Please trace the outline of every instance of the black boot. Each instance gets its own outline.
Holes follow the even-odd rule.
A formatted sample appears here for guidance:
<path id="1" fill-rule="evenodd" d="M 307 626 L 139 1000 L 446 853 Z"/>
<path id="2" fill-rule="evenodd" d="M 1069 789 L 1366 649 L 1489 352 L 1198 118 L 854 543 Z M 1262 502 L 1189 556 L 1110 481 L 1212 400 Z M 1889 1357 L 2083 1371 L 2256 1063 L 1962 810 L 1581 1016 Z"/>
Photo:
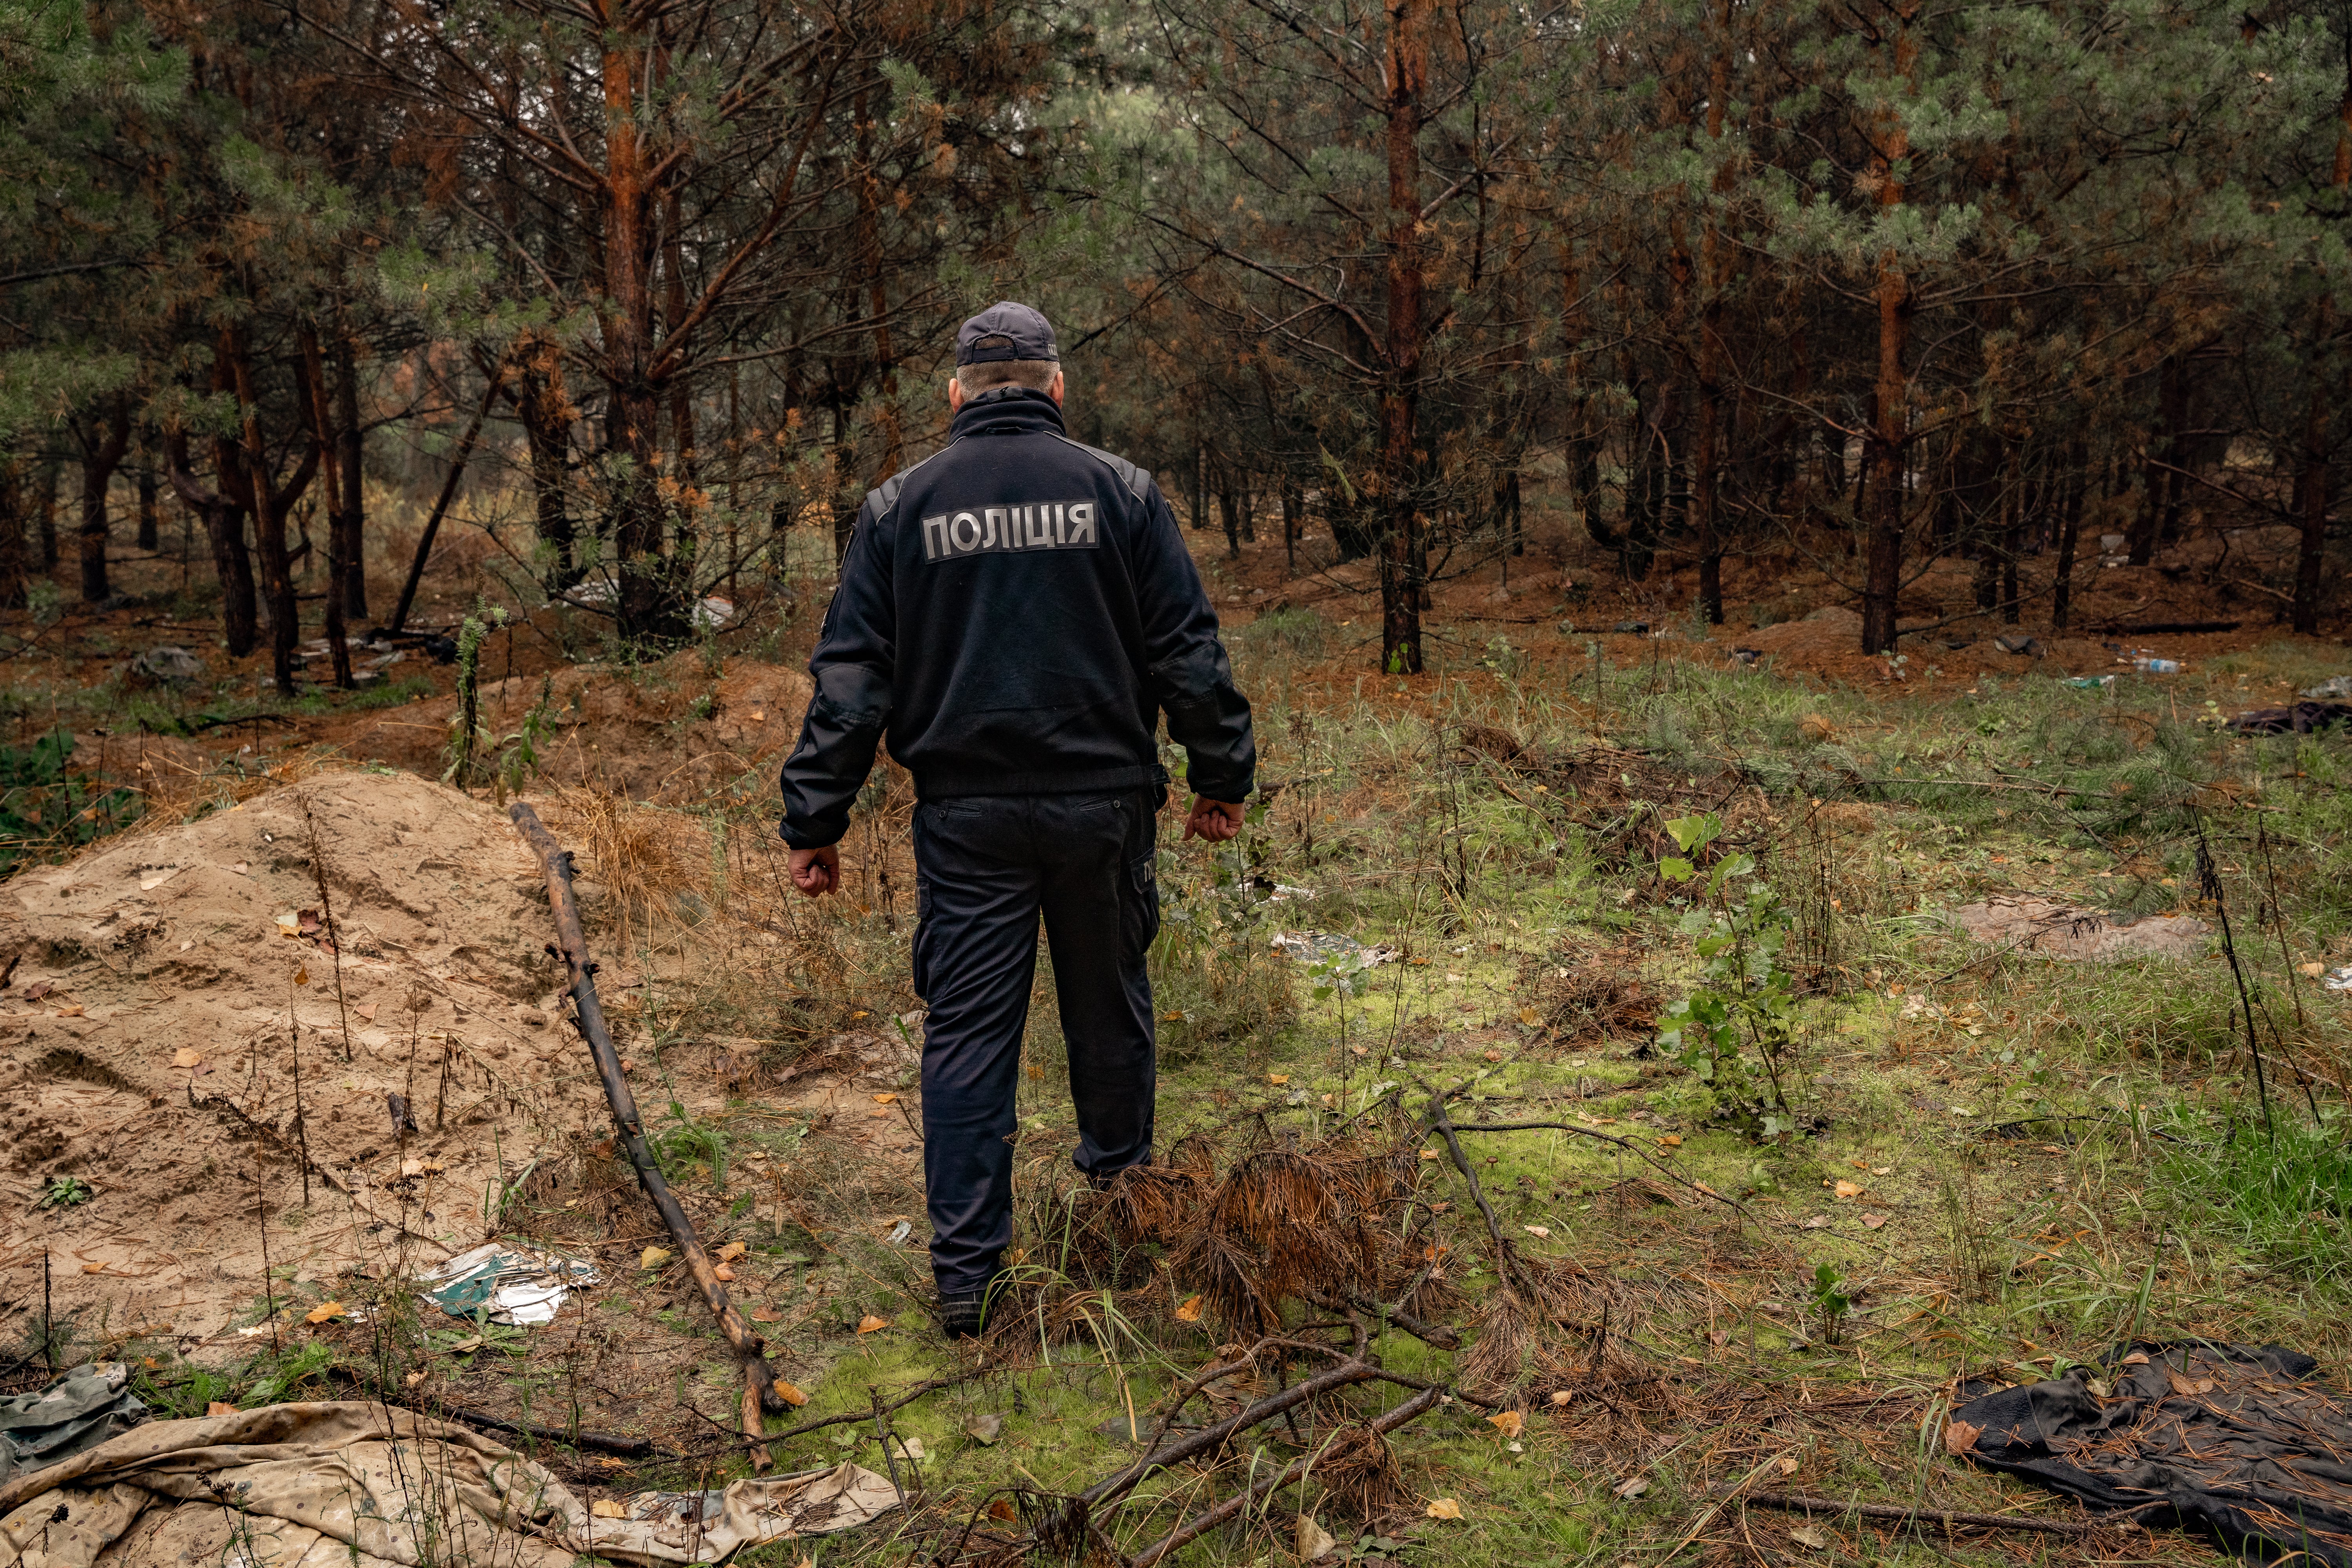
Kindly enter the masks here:
<path id="1" fill-rule="evenodd" d="M 975 1339 L 980 1337 L 985 1325 L 987 1303 L 985 1292 L 941 1297 L 940 1304 L 943 1332 L 950 1341 Z"/>

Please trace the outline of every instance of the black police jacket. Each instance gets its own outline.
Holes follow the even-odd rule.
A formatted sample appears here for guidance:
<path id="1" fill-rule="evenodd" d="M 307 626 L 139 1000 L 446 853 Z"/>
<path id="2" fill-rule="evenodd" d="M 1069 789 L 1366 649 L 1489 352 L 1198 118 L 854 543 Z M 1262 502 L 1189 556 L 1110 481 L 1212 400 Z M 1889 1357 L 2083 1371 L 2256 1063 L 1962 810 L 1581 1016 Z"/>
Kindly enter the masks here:
<path id="1" fill-rule="evenodd" d="M 1154 739 L 1160 711 L 1189 757 L 1188 785 L 1204 797 L 1237 803 L 1254 788 L 1255 750 L 1248 703 L 1234 687 L 1212 607 L 1169 507 L 1148 472 L 1066 437 L 1057 405 L 1040 392 L 1002 386 L 968 401 L 954 417 L 948 446 L 877 487 L 865 500 L 811 666 L 815 688 L 800 738 L 782 771 L 784 839 L 797 848 L 837 843 L 882 736 L 923 797 L 1109 791 L 1164 782 Z"/>

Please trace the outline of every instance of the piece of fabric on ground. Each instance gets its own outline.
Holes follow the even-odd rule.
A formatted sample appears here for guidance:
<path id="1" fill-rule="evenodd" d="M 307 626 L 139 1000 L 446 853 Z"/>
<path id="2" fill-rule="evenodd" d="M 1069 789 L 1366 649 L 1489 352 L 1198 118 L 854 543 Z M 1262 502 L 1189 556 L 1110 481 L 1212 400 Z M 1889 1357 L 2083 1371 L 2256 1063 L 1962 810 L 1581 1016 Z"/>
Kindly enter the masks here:
<path id="1" fill-rule="evenodd" d="M 129 1430 L 147 1418 L 146 1405 L 128 1389 L 129 1366 L 120 1362 L 86 1364 L 70 1371 L 36 1393 L 0 1399 L 0 1483 L 57 1463 Z"/>
<path id="2" fill-rule="evenodd" d="M 738 1480 L 694 1507 L 649 1510 L 650 1517 L 601 1518 L 541 1466 L 473 1432 L 396 1407 L 357 1402 L 283 1405 L 204 1419 L 152 1422 L 43 1470 L 0 1486 L 0 1568 L 182 1568 L 189 1563 L 236 1563 L 253 1568 L 420 1568 L 428 1563 L 471 1563 L 507 1568 L 567 1568 L 580 1555 L 645 1565 L 716 1562 L 748 1545 L 855 1527 L 898 1505 L 891 1482 L 853 1465 L 762 1480 Z"/>
<path id="3" fill-rule="evenodd" d="M 2135 1344 L 2114 1363 L 2112 1392 L 2101 1396 L 2087 1368 L 2074 1367 L 2062 1379 L 1989 1392 L 1952 1411 L 1947 1447 L 1985 1466 L 2032 1479 L 2103 1510 L 2135 1510 L 2140 1524 L 2202 1527 L 2232 1551 L 2261 1543 L 2303 1561 L 2352 1568 L 2352 1409 L 2342 1394 L 2315 1380 L 2315 1359 L 2278 1346 L 2247 1347 L 2195 1341 Z"/>

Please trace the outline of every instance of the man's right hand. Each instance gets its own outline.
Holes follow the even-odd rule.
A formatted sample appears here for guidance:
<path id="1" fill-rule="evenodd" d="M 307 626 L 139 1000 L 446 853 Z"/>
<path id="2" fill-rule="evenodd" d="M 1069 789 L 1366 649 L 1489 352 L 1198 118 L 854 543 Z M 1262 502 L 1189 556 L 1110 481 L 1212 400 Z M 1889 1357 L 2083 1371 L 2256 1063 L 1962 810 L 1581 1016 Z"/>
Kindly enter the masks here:
<path id="1" fill-rule="evenodd" d="M 838 847 L 827 846 L 814 848 L 793 848 L 789 855 L 789 871 L 794 886 L 805 896 L 817 898 L 837 889 L 841 881 Z"/>

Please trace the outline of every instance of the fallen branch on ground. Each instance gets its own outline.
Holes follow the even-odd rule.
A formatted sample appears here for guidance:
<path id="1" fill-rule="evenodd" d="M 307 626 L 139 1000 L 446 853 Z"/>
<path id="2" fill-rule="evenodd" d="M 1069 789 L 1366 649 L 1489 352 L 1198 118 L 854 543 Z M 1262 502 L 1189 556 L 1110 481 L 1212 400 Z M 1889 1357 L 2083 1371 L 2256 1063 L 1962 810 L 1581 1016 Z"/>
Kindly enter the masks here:
<path id="1" fill-rule="evenodd" d="M 1131 1568 L 1151 1568 L 1170 1553 L 1209 1531 L 1242 1514 L 1269 1494 L 1306 1479 L 1319 1453 L 1304 1456 L 1271 1478 L 1253 1483 L 1250 1487 L 1185 1521 L 1131 1560 Z M 1442 1396 L 1436 1389 L 1426 1389 L 1368 1424 L 1368 1431 L 1383 1436 L 1435 1406 Z"/>
<path id="2" fill-rule="evenodd" d="M 1893 1505 L 1859 1503 L 1805 1495 L 1773 1492 L 1748 1492 L 1738 1500 L 1747 1504 L 1788 1511 L 1851 1516 L 1901 1522 L 1938 1523 L 1948 1530 L 1965 1527 L 2081 1536 L 2095 1533 L 2102 1526 L 2094 1523 L 2067 1521 L 2013 1515 L 1907 1508 Z"/>
<path id="3" fill-rule="evenodd" d="M 566 963 L 578 1022 L 604 1085 L 617 1134 L 646 1193 L 741 1364 L 744 1381 L 740 1418 L 755 1469 L 765 1470 L 772 1462 L 758 1440 L 763 1437 L 761 1411 L 782 1415 L 788 1406 L 773 1387 L 777 1379 L 766 1362 L 763 1342 L 730 1300 L 709 1258 L 646 1143 L 641 1118 L 604 1020 L 593 981 L 597 966 L 589 952 L 572 884 L 573 869 L 570 853 L 562 850 L 528 804 L 517 802 L 508 815 L 538 858 L 545 879 L 559 942 L 548 949 Z"/>

